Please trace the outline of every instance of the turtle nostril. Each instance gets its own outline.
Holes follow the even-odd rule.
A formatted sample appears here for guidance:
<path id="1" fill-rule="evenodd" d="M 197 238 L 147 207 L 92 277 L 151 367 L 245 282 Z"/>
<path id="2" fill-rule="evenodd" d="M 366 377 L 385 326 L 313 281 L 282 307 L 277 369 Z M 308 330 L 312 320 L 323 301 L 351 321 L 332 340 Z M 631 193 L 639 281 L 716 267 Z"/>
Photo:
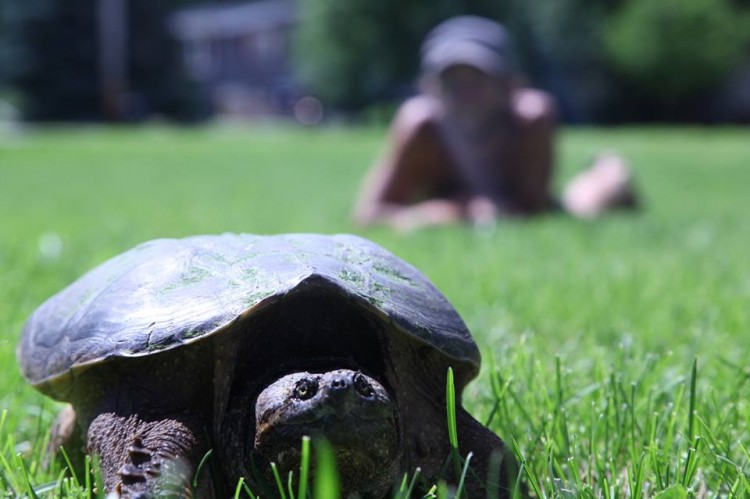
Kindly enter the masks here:
<path id="1" fill-rule="evenodd" d="M 347 388 L 349 383 L 346 379 L 346 378 L 341 377 L 337 377 L 332 380 L 331 384 L 331 388 L 334 390 L 342 390 Z"/>

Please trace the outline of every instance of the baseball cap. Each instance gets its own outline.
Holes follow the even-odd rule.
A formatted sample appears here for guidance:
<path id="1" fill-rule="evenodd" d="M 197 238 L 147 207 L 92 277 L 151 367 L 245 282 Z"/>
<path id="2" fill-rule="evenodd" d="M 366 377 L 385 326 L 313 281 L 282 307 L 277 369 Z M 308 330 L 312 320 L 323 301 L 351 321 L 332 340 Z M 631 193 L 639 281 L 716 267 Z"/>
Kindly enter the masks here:
<path id="1" fill-rule="evenodd" d="M 486 18 L 475 16 L 461 16 L 448 19 L 431 30 L 422 45 L 421 52 L 422 70 L 427 73 L 439 74 L 455 64 L 466 64 L 492 75 L 506 75 L 512 72 L 513 65 L 508 34 L 504 27 L 498 23 Z"/>

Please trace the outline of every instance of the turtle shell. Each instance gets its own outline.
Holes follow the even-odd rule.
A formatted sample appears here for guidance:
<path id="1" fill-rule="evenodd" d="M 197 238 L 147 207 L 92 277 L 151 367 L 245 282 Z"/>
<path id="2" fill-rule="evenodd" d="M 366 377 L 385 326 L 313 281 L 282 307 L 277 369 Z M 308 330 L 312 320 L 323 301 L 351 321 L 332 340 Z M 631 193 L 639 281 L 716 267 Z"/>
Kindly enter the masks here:
<path id="1" fill-rule="evenodd" d="M 144 243 L 100 265 L 42 304 L 26 322 L 17 353 L 22 373 L 33 385 L 53 397 L 64 392 L 79 371 L 96 366 L 105 366 L 113 359 L 146 356 L 185 345 L 220 333 L 235 321 L 246 318 L 283 298 L 310 280 L 314 280 L 361 304 L 394 327 L 389 329 L 416 338 L 440 352 L 460 371 L 462 385 L 475 376 L 479 366 L 479 352 L 466 326 L 454 308 L 426 277 L 415 268 L 374 243 L 353 235 L 292 234 L 269 236 L 242 234 L 226 234 L 217 236 L 196 236 L 183 239 L 161 239 Z"/>

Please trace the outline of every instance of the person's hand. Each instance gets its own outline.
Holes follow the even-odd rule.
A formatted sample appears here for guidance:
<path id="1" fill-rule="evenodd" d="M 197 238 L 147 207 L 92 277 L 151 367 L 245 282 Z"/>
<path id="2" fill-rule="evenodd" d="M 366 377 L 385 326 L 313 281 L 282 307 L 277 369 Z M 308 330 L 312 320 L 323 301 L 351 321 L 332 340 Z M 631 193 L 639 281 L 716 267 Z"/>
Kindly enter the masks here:
<path id="1" fill-rule="evenodd" d="M 469 200 L 466 206 L 466 216 L 469 221 L 478 226 L 493 224 L 500 214 L 497 204 L 487 196 L 476 196 Z"/>
<path id="2" fill-rule="evenodd" d="M 409 232 L 424 227 L 443 225 L 462 222 L 463 217 L 461 204 L 453 200 L 441 199 L 435 199 L 422 202 L 393 211 L 388 218 L 391 225 L 396 229 L 402 232 Z"/>

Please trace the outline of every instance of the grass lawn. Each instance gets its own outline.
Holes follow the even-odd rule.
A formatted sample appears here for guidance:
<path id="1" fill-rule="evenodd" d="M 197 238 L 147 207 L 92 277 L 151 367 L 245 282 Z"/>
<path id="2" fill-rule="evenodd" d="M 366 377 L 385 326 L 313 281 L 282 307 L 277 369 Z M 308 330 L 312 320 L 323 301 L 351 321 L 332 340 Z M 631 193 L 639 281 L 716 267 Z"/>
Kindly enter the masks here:
<path id="1" fill-rule="evenodd" d="M 618 150 L 632 161 L 644 202 L 643 212 L 583 222 L 559 214 L 525 222 L 503 222 L 492 228 L 448 227 L 405 235 L 382 229 L 359 230 L 347 218 L 359 181 L 381 146 L 382 129 L 342 129 L 232 128 L 182 129 L 151 127 L 142 129 L 73 128 L 30 131 L 15 135 L 0 135 L 0 497 L 31 496 L 30 483 L 40 496 L 87 497 L 72 481 L 59 481 L 62 470 L 42 468 L 47 429 L 59 406 L 33 391 L 17 373 L 14 349 L 24 321 L 36 306 L 93 266 L 147 239 L 204 233 L 357 232 L 381 244 L 424 271 L 458 308 L 479 344 L 484 360 L 481 375 L 464 393 L 464 406 L 517 448 L 530 489 L 545 497 L 750 497 L 750 131 L 690 129 L 569 130 L 561 133 L 558 186 L 604 147 Z"/>

